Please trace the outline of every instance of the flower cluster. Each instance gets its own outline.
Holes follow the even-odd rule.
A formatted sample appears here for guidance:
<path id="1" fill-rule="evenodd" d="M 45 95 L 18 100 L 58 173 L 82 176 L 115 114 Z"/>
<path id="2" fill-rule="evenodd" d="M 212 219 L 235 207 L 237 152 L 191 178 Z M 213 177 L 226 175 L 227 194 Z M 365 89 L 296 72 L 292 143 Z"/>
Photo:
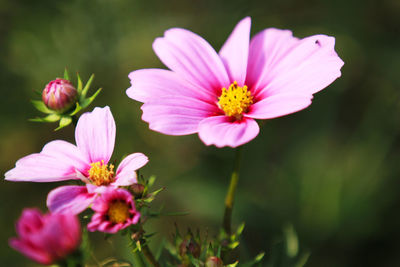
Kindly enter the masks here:
<path id="1" fill-rule="evenodd" d="M 254 139 L 260 130 L 256 120 L 272 119 L 299 111 L 309 106 L 314 94 L 325 88 L 341 75 L 340 69 L 344 64 L 334 50 L 335 38 L 324 35 L 316 35 L 300 39 L 292 36 L 291 31 L 272 28 L 263 30 L 250 39 L 251 20 L 248 16 L 239 22 L 218 53 L 201 37 L 185 29 L 174 28 L 165 32 L 164 37 L 157 38 L 152 45 L 155 53 L 170 70 L 154 69 L 137 70 L 130 73 L 131 86 L 126 92 L 130 98 L 142 102 L 143 120 L 149 123 L 150 129 L 169 135 L 184 135 L 197 133 L 202 141 L 207 145 L 238 147 Z M 108 106 L 82 114 L 78 120 L 76 114 L 92 103 L 100 90 L 90 97 L 85 97 L 93 80 L 93 75 L 84 87 L 78 74 L 78 83 L 75 89 L 66 72 L 64 78 L 51 81 L 42 92 L 42 101 L 32 101 L 36 108 L 49 115 L 34 120 L 44 122 L 60 121 L 58 129 L 75 122 L 75 144 L 60 140 L 48 142 L 39 153 L 30 154 L 18 160 L 13 168 L 4 175 L 7 181 L 54 182 L 73 180 L 78 184 L 59 186 L 48 193 L 46 205 L 51 212 L 43 215 L 36 209 L 25 209 L 16 226 L 18 237 L 10 239 L 10 245 L 30 258 L 42 264 L 51 264 L 78 255 L 82 237 L 78 215 L 89 208 L 87 228 L 90 232 L 97 231 L 114 234 L 122 230 L 129 233 L 134 251 L 142 251 L 152 266 L 160 266 L 149 250 L 142 225 L 147 215 L 154 216 L 158 214 L 148 212 L 148 206 L 162 189 L 149 193 L 148 188 L 154 183 L 154 177 L 144 181 L 136 172 L 148 163 L 148 158 L 142 153 L 130 153 L 117 165 L 111 159 L 115 145 L 116 129 L 114 118 Z M 236 168 L 228 192 L 223 227 L 215 241 L 210 242 L 189 231 L 184 238 L 176 230 L 174 244 L 169 247 L 170 254 L 178 266 L 223 266 L 227 259 L 222 257 L 237 247 L 244 225 L 240 226 L 235 233 L 231 232 L 230 218 L 238 175 Z M 254 264 L 260 262 L 265 254 L 261 253 L 253 260 Z M 227 266 L 237 266 L 237 261 Z"/>

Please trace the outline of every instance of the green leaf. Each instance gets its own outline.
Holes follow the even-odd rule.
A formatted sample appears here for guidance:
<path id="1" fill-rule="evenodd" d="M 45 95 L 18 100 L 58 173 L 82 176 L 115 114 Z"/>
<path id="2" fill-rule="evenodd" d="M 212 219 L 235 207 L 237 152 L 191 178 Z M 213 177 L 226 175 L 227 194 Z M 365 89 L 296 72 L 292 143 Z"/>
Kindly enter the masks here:
<path id="1" fill-rule="evenodd" d="M 225 266 L 227 267 L 236 267 L 237 266 L 239 262 L 237 260 L 236 262 L 228 265 Z"/>
<path id="2" fill-rule="evenodd" d="M 185 216 L 190 214 L 190 212 L 170 212 L 166 213 L 159 213 L 160 216 Z"/>
<path id="3" fill-rule="evenodd" d="M 306 252 L 302 254 L 301 255 L 299 258 L 299 259 L 295 265 L 295 267 L 302 267 L 306 264 L 311 253 L 310 252 Z"/>
<path id="4" fill-rule="evenodd" d="M 64 79 L 69 80 L 69 76 L 67 68 L 65 68 L 64 73 Z"/>
<path id="5" fill-rule="evenodd" d="M 231 243 L 228 245 L 228 249 L 229 248 L 232 250 L 236 248 L 238 245 L 239 247 L 239 243 L 240 242 L 236 241 Z"/>
<path id="6" fill-rule="evenodd" d="M 136 246 L 139 251 L 141 251 L 141 244 L 139 240 L 136 242 Z"/>
<path id="7" fill-rule="evenodd" d="M 158 248 L 155 254 L 155 257 L 157 261 L 160 259 L 162 252 L 164 249 L 167 242 L 164 236 L 163 239 L 162 239 Z"/>
<path id="8" fill-rule="evenodd" d="M 92 82 L 93 82 L 94 76 L 94 74 L 92 74 L 89 79 L 82 91 L 82 93 L 81 93 L 83 98 L 85 98 L 90 87 Z"/>
<path id="9" fill-rule="evenodd" d="M 236 232 L 236 235 L 237 237 L 241 235 L 245 227 L 245 223 L 244 222 L 240 224 Z"/>
<path id="10" fill-rule="evenodd" d="M 165 187 L 161 188 L 151 193 L 150 194 L 148 198 L 144 199 L 145 204 L 146 203 L 149 203 L 153 201 L 158 193 L 159 193 L 165 189 Z"/>
<path id="11" fill-rule="evenodd" d="M 39 100 L 31 100 L 31 102 L 36 109 L 44 113 L 51 114 L 49 113 L 54 113 L 54 111 L 53 111 L 46 107 L 46 106 L 43 101 Z"/>
<path id="12" fill-rule="evenodd" d="M 68 116 L 64 116 L 62 117 L 61 118 L 59 123 L 59 127 L 54 130 L 56 131 L 67 126 L 72 122 L 72 118 Z"/>
<path id="13" fill-rule="evenodd" d="M 286 224 L 283 230 L 285 239 L 286 251 L 287 255 L 291 258 L 293 258 L 296 256 L 297 256 L 299 249 L 299 244 L 297 235 L 292 224 Z"/>
<path id="14" fill-rule="evenodd" d="M 148 180 L 148 187 L 152 187 L 156 180 L 156 176 L 154 175 L 152 175 Z"/>

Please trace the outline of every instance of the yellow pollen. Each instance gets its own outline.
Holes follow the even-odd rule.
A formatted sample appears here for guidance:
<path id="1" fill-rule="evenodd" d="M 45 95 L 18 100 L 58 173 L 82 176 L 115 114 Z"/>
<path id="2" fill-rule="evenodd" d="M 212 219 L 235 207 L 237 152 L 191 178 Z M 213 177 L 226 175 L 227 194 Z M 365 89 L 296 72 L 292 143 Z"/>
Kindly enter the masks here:
<path id="1" fill-rule="evenodd" d="M 89 178 L 93 184 L 97 185 L 98 186 L 103 185 L 107 185 L 113 182 L 114 178 L 114 166 L 113 164 L 106 165 L 108 164 L 104 164 L 103 160 L 90 164 L 91 168 L 89 170 Z"/>
<path id="2" fill-rule="evenodd" d="M 220 97 L 218 99 L 218 106 L 224 111 L 226 115 L 234 117 L 238 120 L 242 118 L 242 114 L 247 111 L 249 106 L 253 103 L 253 97 L 245 84 L 243 87 L 238 86 L 236 81 L 229 86 L 228 91 L 226 88 L 222 88 L 222 92 Z"/>
<path id="3" fill-rule="evenodd" d="M 129 209 L 129 205 L 125 202 L 119 201 L 115 201 L 110 204 L 107 215 L 108 215 L 109 219 L 112 223 L 124 223 L 130 216 Z"/>

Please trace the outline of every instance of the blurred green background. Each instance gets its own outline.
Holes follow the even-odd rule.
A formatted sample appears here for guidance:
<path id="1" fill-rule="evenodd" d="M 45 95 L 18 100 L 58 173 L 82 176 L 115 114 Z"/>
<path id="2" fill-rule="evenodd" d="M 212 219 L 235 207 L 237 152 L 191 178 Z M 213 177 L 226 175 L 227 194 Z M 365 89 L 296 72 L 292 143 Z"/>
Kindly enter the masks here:
<path id="1" fill-rule="evenodd" d="M 252 34 L 268 27 L 292 29 L 295 36 L 302 37 L 320 33 L 336 36 L 336 50 L 345 63 L 341 78 L 315 96 L 313 104 L 306 110 L 281 118 L 265 122 L 257 138 L 245 146 L 240 182 L 233 216 L 235 225 L 246 221 L 241 257 L 246 259 L 263 250 L 268 256 L 285 223 L 291 222 L 297 230 L 302 248 L 312 251 L 307 266 L 400 266 L 400 120 L 400 0 L 335 0 L 281 0 L 259 1 L 233 0 L 227 1 L 205 0 L 200 1 L 158 0 L 82 0 L 62 1 L 0 0 L 0 70 L 1 90 L 0 167 L 2 174 L 13 167 L 17 159 L 40 150 L 50 140 L 63 139 L 73 142 L 73 126 L 54 132 L 55 125 L 33 123 L 26 120 L 40 114 L 28 102 L 36 96 L 34 90 L 42 90 L 49 80 L 62 76 L 65 66 L 72 72 L 78 71 L 84 80 L 95 72 L 94 86 L 103 87 L 103 91 L 95 102 L 96 106 L 110 105 L 117 124 L 117 140 L 113 158 L 118 159 L 126 153 L 144 152 L 151 160 L 141 173 L 158 175 L 157 186 L 167 186 L 156 205 L 165 204 L 165 211 L 189 211 L 190 215 L 179 217 L 164 217 L 147 226 L 147 230 L 160 232 L 151 245 L 157 247 L 160 236 L 170 237 L 176 221 L 183 232 L 188 226 L 215 234 L 221 222 L 224 196 L 229 179 L 234 152 L 231 148 L 206 147 L 196 135 L 180 137 L 165 136 L 149 130 L 147 124 L 141 121 L 140 105 L 126 96 L 125 91 L 130 85 L 127 75 L 134 69 L 163 66 L 152 50 L 151 43 L 167 29 L 176 26 L 189 29 L 203 36 L 218 50 L 239 20 L 248 15 L 252 17 Z M 3 181 L 1 185 L 0 266 L 36 266 L 8 247 L 7 239 L 15 235 L 14 224 L 24 207 L 38 206 L 45 210 L 46 193 L 59 184 L 14 183 Z M 93 245 L 100 259 L 113 254 L 129 259 L 124 241 L 105 242 L 95 233 Z"/>

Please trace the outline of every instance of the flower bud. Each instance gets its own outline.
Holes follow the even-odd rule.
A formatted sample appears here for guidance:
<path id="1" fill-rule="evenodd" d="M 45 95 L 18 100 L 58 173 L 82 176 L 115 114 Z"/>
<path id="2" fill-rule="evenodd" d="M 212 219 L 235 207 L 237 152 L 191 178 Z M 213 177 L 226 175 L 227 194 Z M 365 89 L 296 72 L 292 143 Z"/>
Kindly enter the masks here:
<path id="1" fill-rule="evenodd" d="M 133 194 L 136 200 L 137 199 L 142 198 L 143 196 L 144 191 L 145 187 L 144 185 L 137 183 L 136 183 L 132 185 L 131 184 L 130 189 Z"/>
<path id="2" fill-rule="evenodd" d="M 57 78 L 57 79 L 49 82 L 43 91 L 42 95 L 42 99 L 46 106 L 51 109 L 60 112 L 68 110 L 74 103 L 77 96 L 77 91 L 70 81 L 63 79 Z"/>
<path id="3" fill-rule="evenodd" d="M 219 258 L 215 256 L 212 256 L 210 257 L 206 260 L 205 267 L 223 267 L 223 261 Z"/>
<path id="4" fill-rule="evenodd" d="M 42 215 L 39 210 L 33 208 L 24 210 L 16 225 L 16 229 L 18 237 L 9 239 L 10 246 L 36 262 L 46 265 L 54 263 L 65 258 L 70 254 L 76 251 L 81 241 L 81 232 L 79 220 L 75 215 L 50 213 Z"/>
<path id="5" fill-rule="evenodd" d="M 199 245 L 192 239 L 188 239 L 183 241 L 180 246 L 179 249 L 180 254 L 182 257 L 188 253 L 190 253 L 190 254 L 194 256 L 192 257 L 199 258 L 201 253 L 201 249 Z"/>

